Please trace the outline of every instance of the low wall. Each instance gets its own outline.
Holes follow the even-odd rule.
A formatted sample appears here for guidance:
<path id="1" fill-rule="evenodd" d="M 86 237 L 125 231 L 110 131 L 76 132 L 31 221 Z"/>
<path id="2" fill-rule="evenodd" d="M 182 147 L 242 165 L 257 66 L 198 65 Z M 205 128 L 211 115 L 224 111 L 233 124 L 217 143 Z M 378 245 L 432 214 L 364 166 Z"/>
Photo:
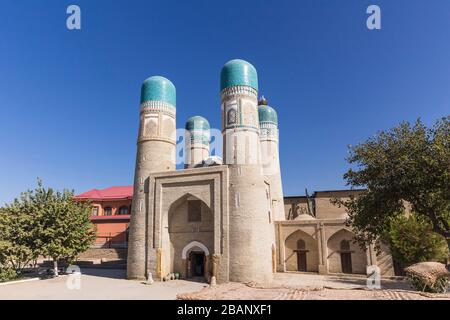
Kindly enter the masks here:
<path id="1" fill-rule="evenodd" d="M 127 258 L 127 249 L 125 248 L 90 248 L 85 252 L 81 254 L 78 256 L 78 260 L 92 260 L 97 259 L 118 260 L 126 260 Z"/>

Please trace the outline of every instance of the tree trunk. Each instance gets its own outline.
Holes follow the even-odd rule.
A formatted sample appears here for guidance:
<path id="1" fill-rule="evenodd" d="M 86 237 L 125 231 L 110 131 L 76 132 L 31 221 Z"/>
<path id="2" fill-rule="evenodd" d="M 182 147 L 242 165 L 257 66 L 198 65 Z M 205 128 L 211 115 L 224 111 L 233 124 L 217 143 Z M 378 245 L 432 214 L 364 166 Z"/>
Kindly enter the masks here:
<path id="1" fill-rule="evenodd" d="M 58 269 L 58 264 L 57 259 L 54 258 L 53 260 L 54 266 L 54 274 L 57 278 L 59 276 Z"/>
<path id="2" fill-rule="evenodd" d="M 449 251 L 448 253 L 447 260 L 447 266 L 446 266 L 449 271 L 450 271 L 450 238 L 446 238 L 447 243 Z"/>

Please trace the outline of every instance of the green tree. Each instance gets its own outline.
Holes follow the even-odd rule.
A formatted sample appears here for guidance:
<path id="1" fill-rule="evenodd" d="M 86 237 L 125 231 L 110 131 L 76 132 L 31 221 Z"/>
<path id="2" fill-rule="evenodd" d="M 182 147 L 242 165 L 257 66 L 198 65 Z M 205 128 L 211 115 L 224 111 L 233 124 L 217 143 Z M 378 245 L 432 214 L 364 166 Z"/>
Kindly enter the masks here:
<path id="1" fill-rule="evenodd" d="M 7 267 L 11 267 L 20 272 L 23 268 L 38 257 L 41 252 L 40 250 L 41 244 L 38 237 L 38 231 L 39 211 L 32 199 L 32 191 L 27 191 L 22 193 L 19 199 L 15 199 L 12 203 L 0 209 L 0 264 Z"/>
<path id="2" fill-rule="evenodd" d="M 57 264 L 59 260 L 64 260 L 70 262 L 74 260 L 78 254 L 87 250 L 95 239 L 95 229 L 89 218 L 91 214 L 91 207 L 89 203 L 75 201 L 73 192 L 66 190 L 62 192 L 55 191 L 51 188 L 45 189 L 39 182 L 36 192 L 42 202 L 39 227 L 39 238 L 42 242 L 42 246 L 41 250 L 43 255 L 51 257 L 54 263 L 55 276 L 59 274 Z"/>
<path id="3" fill-rule="evenodd" d="M 363 143 L 351 148 L 348 162 L 354 166 L 344 176 L 348 184 L 354 187 L 363 187 L 367 190 L 357 197 L 353 197 L 345 201 L 336 199 L 337 203 L 346 207 L 349 214 L 347 223 L 352 226 L 356 234 L 356 239 L 363 245 L 377 241 L 380 236 L 388 231 L 391 219 L 405 213 L 405 207 L 410 206 L 413 215 L 423 216 L 430 221 L 433 231 L 444 238 L 450 249 L 450 117 L 446 117 L 437 121 L 433 127 L 427 129 L 419 118 L 414 125 L 404 122 L 390 130 L 380 132 Z"/>
<path id="4" fill-rule="evenodd" d="M 80 253 L 88 249 L 95 238 L 95 228 L 90 219 L 91 207 L 89 203 L 74 201 L 72 191 L 65 190 L 61 192 L 52 189 L 43 187 L 42 181 L 38 180 L 38 187 L 32 190 L 22 193 L 21 197 L 1 210 L 0 219 L 0 231 L 1 229 L 0 244 L 6 249 L 4 259 L 8 260 L 15 268 L 19 267 L 18 263 L 25 264 L 41 255 L 51 257 L 54 263 L 55 275 L 58 275 L 58 260 L 72 261 Z"/>
<path id="5" fill-rule="evenodd" d="M 385 243 L 389 244 L 391 253 L 394 259 L 399 262 L 404 266 L 408 266 L 419 262 L 434 261 L 443 261 L 447 258 L 448 252 L 447 245 L 443 237 L 432 230 L 432 226 L 428 219 L 422 215 L 413 214 L 411 215 L 400 215 L 392 218 L 386 231 L 381 237 Z"/>

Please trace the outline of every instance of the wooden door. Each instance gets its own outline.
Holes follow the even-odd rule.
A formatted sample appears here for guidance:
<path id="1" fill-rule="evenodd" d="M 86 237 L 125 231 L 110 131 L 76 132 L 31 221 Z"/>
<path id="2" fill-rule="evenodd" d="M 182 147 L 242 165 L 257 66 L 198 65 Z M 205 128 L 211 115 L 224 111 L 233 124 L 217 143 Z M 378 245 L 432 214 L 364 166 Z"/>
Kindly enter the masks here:
<path id="1" fill-rule="evenodd" d="M 306 251 L 299 251 L 301 250 L 297 251 L 297 259 L 298 271 L 306 272 L 307 270 L 307 262 Z"/>
<path id="2" fill-rule="evenodd" d="M 349 252 L 341 253 L 341 264 L 342 272 L 351 274 L 352 272 L 352 266 L 351 253 Z"/>

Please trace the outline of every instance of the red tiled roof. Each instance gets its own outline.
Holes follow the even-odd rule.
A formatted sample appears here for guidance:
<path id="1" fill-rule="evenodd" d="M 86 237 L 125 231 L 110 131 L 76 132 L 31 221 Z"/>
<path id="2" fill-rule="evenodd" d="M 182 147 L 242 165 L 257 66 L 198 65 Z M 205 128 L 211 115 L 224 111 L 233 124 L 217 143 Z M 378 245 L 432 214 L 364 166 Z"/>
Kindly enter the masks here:
<path id="1" fill-rule="evenodd" d="M 75 196 L 74 198 L 77 199 L 103 200 L 122 199 L 131 199 L 133 194 L 133 186 L 115 186 L 108 188 L 99 190 L 97 189 L 93 189 Z"/>

